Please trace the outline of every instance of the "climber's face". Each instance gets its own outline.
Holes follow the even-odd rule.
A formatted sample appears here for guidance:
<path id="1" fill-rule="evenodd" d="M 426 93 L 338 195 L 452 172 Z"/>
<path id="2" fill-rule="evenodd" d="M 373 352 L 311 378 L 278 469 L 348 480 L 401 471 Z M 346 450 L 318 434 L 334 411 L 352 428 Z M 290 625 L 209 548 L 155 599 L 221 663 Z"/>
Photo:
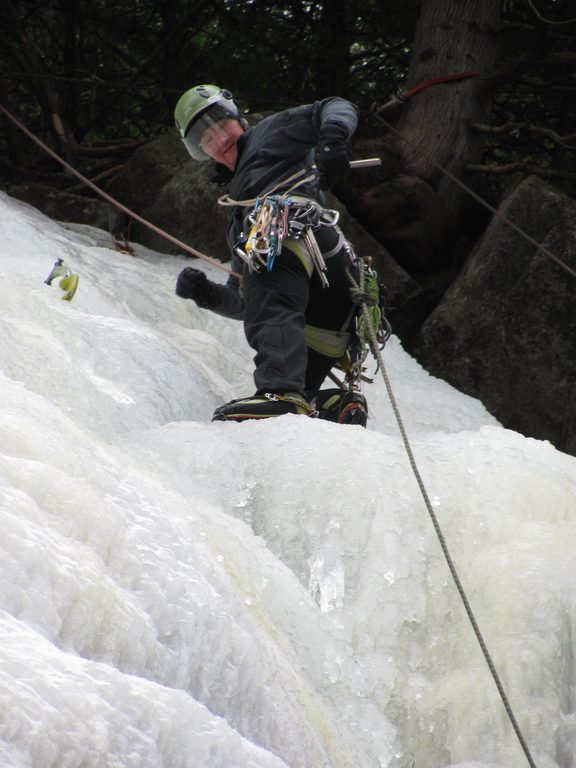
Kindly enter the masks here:
<path id="1" fill-rule="evenodd" d="M 225 119 L 211 125 L 204 131 L 200 140 L 200 148 L 208 157 L 225 166 L 232 171 L 235 169 L 238 158 L 238 152 L 237 143 L 244 131 L 243 127 L 238 120 L 232 119 Z"/>

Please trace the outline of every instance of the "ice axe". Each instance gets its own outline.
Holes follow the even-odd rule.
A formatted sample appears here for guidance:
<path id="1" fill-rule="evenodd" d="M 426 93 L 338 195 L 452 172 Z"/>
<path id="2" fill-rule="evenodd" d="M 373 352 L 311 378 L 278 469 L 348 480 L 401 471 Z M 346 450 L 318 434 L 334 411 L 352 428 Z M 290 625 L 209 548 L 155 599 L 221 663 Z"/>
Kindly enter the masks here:
<path id="1" fill-rule="evenodd" d="M 44 282 L 49 286 L 56 278 L 60 278 L 58 285 L 64 292 L 61 300 L 71 301 L 75 294 L 78 286 L 79 278 L 77 274 L 71 272 L 71 271 L 62 259 L 57 259 L 50 273 Z"/>
<path id="2" fill-rule="evenodd" d="M 381 158 L 376 157 L 372 158 L 368 158 L 355 160 L 350 161 L 349 165 L 351 170 L 375 166 L 381 166 L 382 162 Z M 315 164 L 311 166 L 311 170 L 316 171 L 318 170 Z"/>
<path id="3" fill-rule="evenodd" d="M 381 158 L 375 157 L 374 158 L 370 158 L 355 160 L 350 161 L 350 165 L 351 169 L 357 169 L 374 166 L 381 166 L 382 162 Z"/>

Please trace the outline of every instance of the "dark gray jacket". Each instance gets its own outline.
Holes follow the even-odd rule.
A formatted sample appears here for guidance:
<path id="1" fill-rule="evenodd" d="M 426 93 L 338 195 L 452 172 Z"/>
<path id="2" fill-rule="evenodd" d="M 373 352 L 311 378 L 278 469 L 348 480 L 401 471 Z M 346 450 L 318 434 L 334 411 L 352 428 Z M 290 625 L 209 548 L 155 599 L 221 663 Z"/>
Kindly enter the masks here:
<path id="1" fill-rule="evenodd" d="M 343 141 L 349 139 L 357 127 L 357 109 L 353 104 L 341 98 L 334 97 L 284 111 L 265 118 L 255 126 L 247 129 L 238 142 L 239 158 L 229 186 L 229 197 L 234 200 L 253 199 L 269 191 L 301 169 L 314 164 L 314 149 L 323 138 L 323 133 L 339 134 Z M 241 319 L 243 310 L 243 303 L 238 291 L 240 282 L 233 274 L 225 286 L 221 287 L 221 301 L 214 311 L 225 316 Z M 236 206 L 228 208 L 228 243 L 232 253 L 231 269 L 241 275 L 244 263 L 233 251 L 240 238 L 247 209 Z M 298 188 L 297 193 L 323 202 L 322 194 L 316 180 Z"/>

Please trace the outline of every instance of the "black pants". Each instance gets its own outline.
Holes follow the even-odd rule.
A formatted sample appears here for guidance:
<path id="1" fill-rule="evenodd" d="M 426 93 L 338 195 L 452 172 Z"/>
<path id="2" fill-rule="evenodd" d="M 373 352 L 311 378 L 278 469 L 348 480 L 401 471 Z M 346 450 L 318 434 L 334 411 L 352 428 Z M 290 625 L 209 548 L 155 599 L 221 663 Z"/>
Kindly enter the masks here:
<path id="1" fill-rule="evenodd" d="M 245 306 L 244 325 L 247 340 L 256 353 L 254 378 L 257 394 L 268 392 L 298 392 L 304 395 L 319 388 L 337 360 L 307 348 L 305 333 L 305 324 L 329 330 L 341 330 L 353 313 L 353 305 L 349 293 L 351 285 L 345 269 L 350 268 L 357 277 L 357 267 L 352 263 L 349 251 L 343 247 L 326 259 L 329 287 L 324 287 L 315 269 L 310 278 L 299 257 L 285 247 L 276 259 L 272 270 L 249 273 L 246 268 L 243 281 Z M 337 244 L 341 233 L 335 227 L 320 227 L 315 234 L 321 251 L 328 254 Z"/>

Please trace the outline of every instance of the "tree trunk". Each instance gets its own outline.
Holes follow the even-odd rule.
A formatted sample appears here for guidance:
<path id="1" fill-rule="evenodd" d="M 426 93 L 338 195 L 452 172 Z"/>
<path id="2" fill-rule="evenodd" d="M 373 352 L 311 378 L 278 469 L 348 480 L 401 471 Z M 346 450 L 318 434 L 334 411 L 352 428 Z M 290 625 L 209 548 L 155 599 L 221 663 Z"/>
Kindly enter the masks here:
<path id="1" fill-rule="evenodd" d="M 445 270 L 460 258 L 472 211 L 477 219 L 478 207 L 471 196 L 451 177 L 467 183 L 465 165 L 481 160 L 483 137 L 468 126 L 475 122 L 488 123 L 490 118 L 492 80 L 497 60 L 497 38 L 500 14 L 500 0 L 423 0 L 417 25 L 407 84 L 408 99 L 401 109 L 384 110 L 377 114 L 387 131 L 382 140 L 358 144 L 355 151 L 382 155 L 383 166 L 378 172 L 362 174 L 362 179 L 350 176 L 345 188 L 337 190 L 339 197 L 377 240 L 386 246 L 398 263 L 414 276 Z M 436 79 L 466 73 L 475 75 L 439 83 L 429 82 Z M 387 94 L 381 94 L 383 104 L 387 102 Z"/>
<path id="2" fill-rule="evenodd" d="M 465 181 L 465 165 L 481 160 L 482 137 L 468 129 L 471 122 L 489 123 L 490 91 L 482 85 L 482 76 L 489 76 L 495 68 L 500 11 L 500 0 L 424 0 L 417 25 L 408 80 L 408 89 L 433 78 L 454 74 L 474 72 L 481 76 L 429 86 L 412 96 L 403 110 L 396 128 L 402 139 L 395 135 L 393 142 L 402 159 L 406 173 L 427 183 L 434 189 L 454 229 L 459 231 L 467 193 L 438 167 Z"/>

